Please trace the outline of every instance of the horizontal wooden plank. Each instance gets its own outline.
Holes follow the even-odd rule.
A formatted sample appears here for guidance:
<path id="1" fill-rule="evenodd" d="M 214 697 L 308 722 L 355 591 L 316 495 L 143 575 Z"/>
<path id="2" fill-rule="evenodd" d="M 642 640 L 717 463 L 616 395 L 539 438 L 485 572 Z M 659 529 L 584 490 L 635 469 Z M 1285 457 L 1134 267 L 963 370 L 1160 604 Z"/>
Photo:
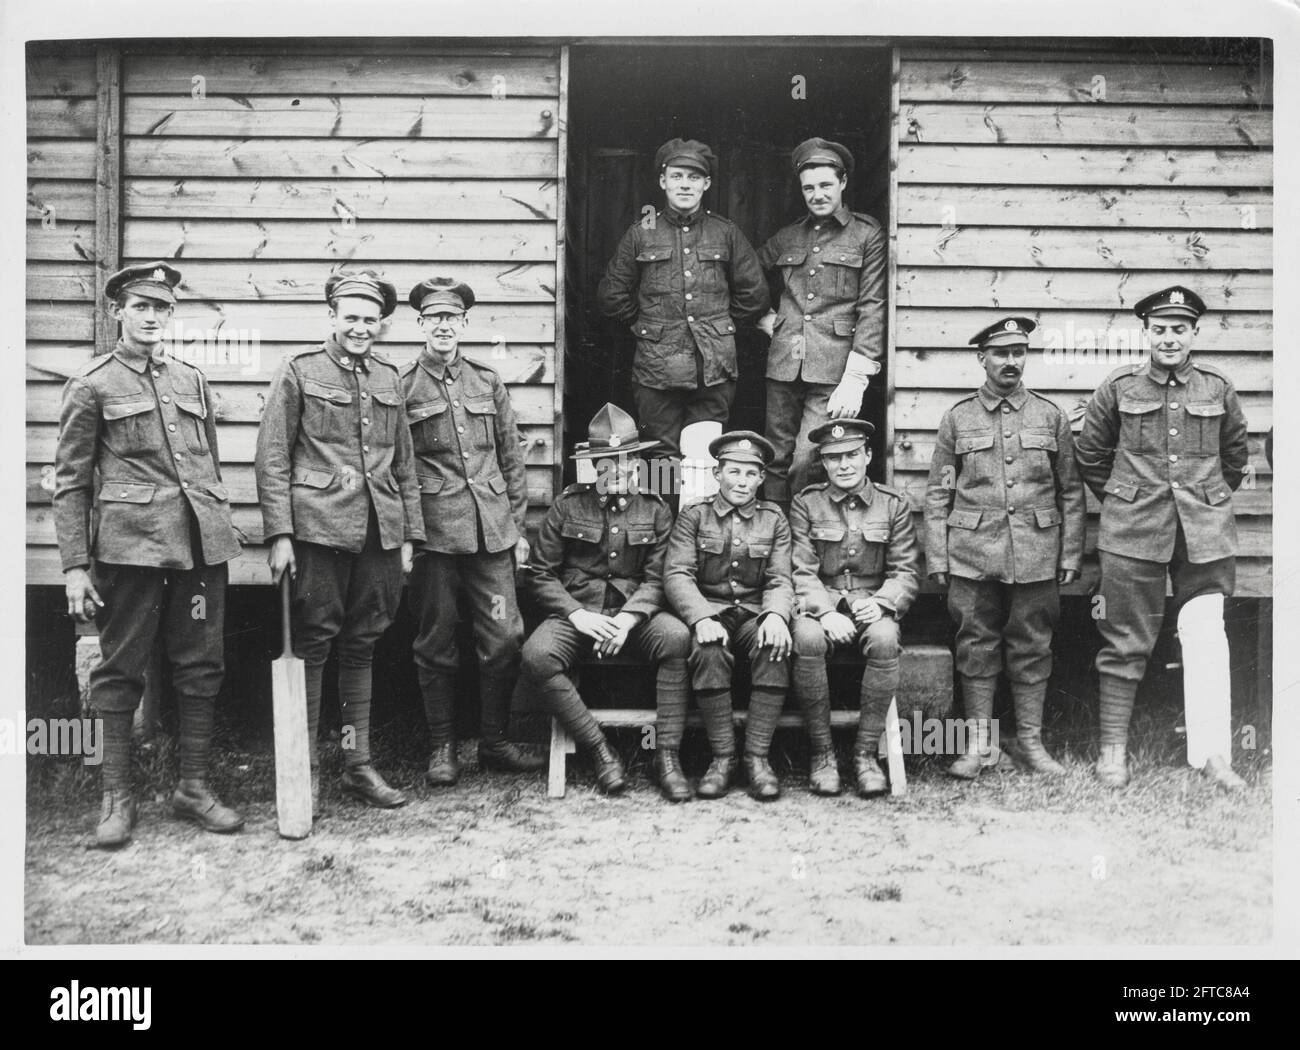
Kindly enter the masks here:
<path id="1" fill-rule="evenodd" d="M 399 53 L 360 55 L 341 50 L 339 54 L 254 54 L 156 53 L 128 56 L 124 64 L 124 89 L 130 95 L 192 95 L 195 75 L 203 77 L 202 88 L 208 96 L 278 94 L 292 89 L 304 95 L 342 95 L 491 96 L 494 90 L 508 98 L 531 96 L 559 98 L 558 55 L 540 57 L 490 56 L 456 52 L 455 44 L 448 44 L 449 55 L 423 56 Z"/>
<path id="2" fill-rule="evenodd" d="M 1063 187 L 988 185 L 940 185 L 904 183 L 898 187 L 898 221 L 902 224 L 965 226 L 1095 227 L 1271 229 L 1275 220 L 1272 191 L 1243 188 Z"/>
<path id="3" fill-rule="evenodd" d="M 264 406 L 267 384 L 259 377 L 251 377 L 250 381 L 239 382 L 219 381 L 212 384 L 213 406 L 217 419 L 223 424 L 258 424 Z M 509 388 L 511 404 L 520 425 L 545 425 L 553 422 L 556 416 L 554 386 L 547 384 L 516 384 Z M 43 381 L 26 384 L 26 416 L 29 423 L 58 423 L 63 384 L 56 381 Z"/>
<path id="4" fill-rule="evenodd" d="M 902 106 L 898 127 L 899 141 L 932 144 L 962 143 L 1006 145 L 1122 145 L 1259 147 L 1273 144 L 1272 112 L 1258 107 L 1103 105 L 1090 102 L 1066 105 L 953 103 L 910 103 Z"/>
<path id="5" fill-rule="evenodd" d="M 558 126 L 558 99 L 539 98 L 444 97 L 415 95 L 317 96 L 278 95 L 238 97 L 217 94 L 197 99 L 188 94 L 129 96 L 124 100 L 124 134 L 229 138 L 268 136 L 308 137 L 481 139 L 556 138 Z"/>
<path id="6" fill-rule="evenodd" d="M 898 268 L 895 302 L 900 306 L 975 306 L 992 309 L 1026 308 L 1049 309 L 1130 307 L 1152 290 L 1190 281 L 1210 310 L 1270 310 L 1273 304 L 1273 280 L 1270 272 L 1206 271 L 1190 275 L 1182 271 L 1114 271 L 970 268 L 962 267 L 902 267 Z"/>
<path id="7" fill-rule="evenodd" d="M 86 98 L 41 98 L 28 96 L 26 108 L 27 132 L 29 138 L 95 139 L 96 135 L 97 98 L 93 95 Z"/>
<path id="8" fill-rule="evenodd" d="M 896 440 L 917 440 L 912 431 L 936 431 L 943 414 L 958 399 L 968 394 L 969 390 L 913 389 L 895 389 L 894 422 Z M 1239 396 L 1250 432 L 1263 434 L 1273 425 L 1273 401 L 1271 393 L 1243 392 Z M 1057 390 L 1040 383 L 1033 387 L 1037 392 L 1054 401 L 1066 411 L 1082 408 L 1089 401 L 1090 393 L 1068 390 Z"/>
<path id="9" fill-rule="evenodd" d="M 27 178 L 32 179 L 95 179 L 95 144 L 93 140 L 59 139 L 35 139 L 27 141 Z"/>
<path id="10" fill-rule="evenodd" d="M 410 309 L 406 301 L 409 290 L 433 273 L 451 274 L 473 287 L 478 304 L 529 302 L 548 303 L 555 302 L 555 266 L 553 262 L 528 263 L 444 261 L 432 262 L 423 261 L 391 262 L 384 260 L 352 259 L 345 264 L 328 265 L 322 262 L 295 260 L 183 261 L 180 296 L 224 302 L 234 300 L 323 302 L 325 282 L 335 270 L 372 268 L 382 273 L 398 290 L 401 301 L 397 322 Z M 149 261 L 127 257 L 126 263 Z"/>
<path id="11" fill-rule="evenodd" d="M 1032 345 L 1046 349 L 1066 347 L 1109 347 L 1128 349 L 1142 346 L 1142 322 L 1129 310 L 1088 311 L 1063 309 L 1033 310 L 1002 299 L 1001 312 L 1025 314 L 1039 326 L 1031 338 Z M 997 318 L 991 309 L 901 307 L 896 312 L 896 346 L 923 348 L 966 347 L 970 338 Z M 1245 350 L 1268 351 L 1272 349 L 1273 331 L 1272 315 L 1267 312 L 1222 311 L 1202 319 L 1195 345 L 1198 350 L 1213 351 Z"/>
<path id="12" fill-rule="evenodd" d="M 254 467 L 250 464 L 231 464 L 223 467 L 222 480 L 228 491 L 231 504 L 255 506 L 258 502 Z M 26 467 L 27 505 L 43 507 L 51 504 L 53 489 L 53 466 L 32 464 Z M 553 468 L 548 465 L 533 465 L 526 468 L 526 480 L 529 503 L 545 505 L 553 501 Z"/>
<path id="13" fill-rule="evenodd" d="M 169 177 L 224 177 L 443 178 L 555 178 L 559 170 L 556 140 L 379 139 L 375 140 L 330 138 L 314 139 L 276 138 L 208 139 L 129 137 L 124 140 L 124 170 L 136 176 Z"/>
<path id="14" fill-rule="evenodd" d="M 965 45 L 968 40 L 937 41 L 926 47 L 903 46 L 899 51 L 904 61 L 930 60 L 943 61 L 1058 63 L 1063 62 L 1116 62 L 1126 57 L 1146 63 L 1173 64 L 1223 64 L 1227 52 L 1204 46 L 1204 41 L 1191 38 L 1177 40 L 1131 37 L 1091 37 L 1014 38 L 1014 46 L 1005 38 L 994 41 L 992 46 L 974 47 Z M 1254 64 L 1260 61 L 1260 53 L 1254 42 L 1243 39 L 1239 43 L 1251 52 L 1248 57 L 1242 48 L 1238 49 L 1234 64 Z"/>
<path id="15" fill-rule="evenodd" d="M 93 302 L 95 293 L 93 264 L 89 262 L 30 262 L 26 263 L 26 295 L 28 300 Z"/>
<path id="16" fill-rule="evenodd" d="M 218 431 L 218 444 L 223 467 L 232 464 L 250 464 L 254 462 L 256 443 L 257 423 L 222 423 Z M 26 427 L 26 462 L 30 464 L 53 464 L 57 442 L 57 423 L 29 423 Z M 554 433 L 553 423 L 520 425 L 520 431 L 526 443 L 525 460 L 528 465 L 553 465 L 555 459 L 552 445 Z"/>
<path id="17" fill-rule="evenodd" d="M 899 145 L 898 180 L 900 187 L 908 182 L 937 183 L 1083 186 L 1271 186 L 1273 179 L 1272 152 L 1245 148 L 1202 149 L 989 145 L 936 145 L 903 143 Z"/>
<path id="18" fill-rule="evenodd" d="M 462 179 L 413 181 L 368 179 L 205 179 L 180 176 L 173 179 L 127 178 L 124 191 L 124 213 L 132 218 L 319 219 L 351 222 L 362 225 L 375 220 L 411 219 L 428 220 L 540 220 L 555 219 L 558 193 L 556 181 L 533 179 Z"/>
<path id="19" fill-rule="evenodd" d="M 64 50 L 62 54 L 33 56 L 26 61 L 26 93 L 29 98 L 42 97 L 57 97 L 64 98 L 78 96 L 94 98 L 97 94 L 96 61 L 93 53 L 77 54 Z"/>
<path id="20" fill-rule="evenodd" d="M 953 266 L 1145 270 L 1187 270 L 1185 284 L 1196 281 L 1196 271 L 1221 270 L 1271 271 L 1274 236 L 1265 230 L 1188 230 L 1154 231 L 1130 229 L 1058 229 L 1011 227 L 959 227 L 949 230 L 931 226 L 900 226 L 898 230 L 898 265 Z"/>
<path id="21" fill-rule="evenodd" d="M 1209 64 L 1157 65 L 1142 61 L 1076 62 L 936 61 L 906 61 L 901 65 L 899 95 L 903 104 L 926 101 L 955 102 L 1022 102 L 1039 103 L 1094 102 L 1094 92 L 1101 87 L 1096 78 L 1104 77 L 1105 101 L 1094 104 L 1248 105 L 1254 106 L 1271 104 L 1271 81 L 1256 68 Z"/>
<path id="22" fill-rule="evenodd" d="M 181 299 L 164 335 L 171 344 L 231 342 L 246 345 L 277 342 L 304 343 L 325 337 L 328 323 L 327 306 L 324 302 L 226 301 Z M 471 311 L 469 325 L 475 341 L 491 343 L 553 343 L 555 332 L 555 307 L 550 304 L 501 303 L 478 305 Z M 27 306 L 27 330 L 29 340 L 82 341 L 94 338 L 85 326 L 94 313 L 87 303 L 33 301 Z M 391 342 L 424 342 L 415 312 L 408 307 L 393 315 L 385 338 Z"/>
<path id="23" fill-rule="evenodd" d="M 27 220 L 58 223 L 68 221 L 93 221 L 95 217 L 95 184 L 93 179 L 85 180 L 34 180 L 28 183 L 27 202 Z"/>
<path id="24" fill-rule="evenodd" d="M 286 355 L 301 350 L 303 343 L 229 344 L 205 344 L 172 345 L 172 353 L 199 368 L 212 381 L 225 380 L 244 383 L 269 380 Z M 540 384 L 555 382 L 554 347 L 520 343 L 504 343 L 491 346 L 467 343 L 462 350 L 467 357 L 492 367 L 506 383 Z M 90 343 L 42 343 L 27 344 L 26 378 L 28 382 L 63 382 L 93 357 L 94 346 Z M 378 343 L 377 348 L 387 359 L 400 366 L 416 358 L 423 345 L 412 343 Z"/>
<path id="25" fill-rule="evenodd" d="M 1142 363 L 1146 357 L 1145 351 L 1133 352 L 1045 351 L 1035 348 L 1028 359 L 1025 377 L 1030 386 L 1066 391 L 1093 391 L 1107 375 L 1123 365 Z M 956 383 L 964 381 L 975 387 L 983 381 L 985 375 L 973 349 L 926 349 L 899 348 L 895 354 L 893 380 L 896 388 L 926 388 L 951 389 Z M 1197 349 L 1195 361 L 1221 370 L 1230 377 L 1239 392 L 1268 392 L 1273 390 L 1273 364 L 1269 354 L 1208 352 Z"/>
<path id="26" fill-rule="evenodd" d="M 26 256 L 29 261 L 54 262 L 93 262 L 95 255 L 95 229 L 93 221 L 56 221 L 53 225 L 47 226 L 40 222 L 28 222 L 27 227 Z"/>
<path id="27" fill-rule="evenodd" d="M 348 226 L 339 222 L 216 220 L 179 221 L 140 219 L 124 225 L 124 255 L 130 257 L 175 259 L 310 259 L 342 261 L 360 258 L 426 261 L 431 268 L 438 268 L 437 260 L 473 259 L 516 262 L 554 261 L 556 244 L 556 224 L 549 222 L 377 222 Z M 66 258 L 70 255 L 32 256 L 38 258 Z M 29 252 L 34 237 L 29 224 Z"/>

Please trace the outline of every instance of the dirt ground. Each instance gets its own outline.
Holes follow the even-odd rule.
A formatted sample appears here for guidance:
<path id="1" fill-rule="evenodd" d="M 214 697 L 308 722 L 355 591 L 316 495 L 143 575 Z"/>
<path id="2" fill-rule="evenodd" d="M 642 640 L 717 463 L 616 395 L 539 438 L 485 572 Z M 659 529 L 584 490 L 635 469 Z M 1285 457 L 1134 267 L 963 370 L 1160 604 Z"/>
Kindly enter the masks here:
<path id="1" fill-rule="evenodd" d="M 307 840 L 290 842 L 277 837 L 266 756 L 250 756 L 219 784 L 227 797 L 245 807 L 249 825 L 235 837 L 210 836 L 171 818 L 164 794 L 145 800 L 133 843 L 115 854 L 88 849 L 96 813 L 89 787 L 75 798 L 29 799 L 25 908 L 27 943 L 238 944 L 444 946 L 643 946 L 1250 945 L 1268 941 L 1272 913 L 1271 778 L 1267 763 L 1249 770 L 1250 791 L 1225 798 L 1183 766 L 1137 760 L 1134 784 L 1116 795 L 1098 788 L 1084 760 L 1070 759 L 1070 776 L 1054 783 L 998 769 L 971 785 L 949 779 L 934 764 L 914 768 L 910 793 L 901 799 L 814 798 L 798 765 L 783 776 L 784 796 L 764 805 L 736 790 L 724 800 L 671 806 L 655 794 L 644 761 L 635 761 L 631 792 L 613 800 L 597 794 L 585 765 L 575 761 L 566 798 L 548 800 L 543 777 L 479 773 L 468 744 L 461 751 L 470 766 L 457 787 L 435 791 L 419 783 L 419 769 L 405 764 L 391 779 L 413 791 L 413 804 L 397 812 L 372 812 L 327 790 L 327 813 Z M 692 773 L 702 772 L 703 757 L 687 756 Z"/>

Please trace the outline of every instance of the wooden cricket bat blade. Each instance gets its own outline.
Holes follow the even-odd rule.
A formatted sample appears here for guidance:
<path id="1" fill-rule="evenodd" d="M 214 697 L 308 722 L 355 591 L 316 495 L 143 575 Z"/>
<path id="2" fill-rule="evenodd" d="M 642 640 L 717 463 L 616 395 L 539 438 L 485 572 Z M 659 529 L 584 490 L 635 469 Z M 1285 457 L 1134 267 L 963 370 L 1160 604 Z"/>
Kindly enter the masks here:
<path id="1" fill-rule="evenodd" d="M 272 662 L 272 682 L 277 814 L 280 836 L 291 839 L 303 839 L 310 833 L 312 825 L 312 800 L 304 662 L 298 657 L 281 656 Z"/>

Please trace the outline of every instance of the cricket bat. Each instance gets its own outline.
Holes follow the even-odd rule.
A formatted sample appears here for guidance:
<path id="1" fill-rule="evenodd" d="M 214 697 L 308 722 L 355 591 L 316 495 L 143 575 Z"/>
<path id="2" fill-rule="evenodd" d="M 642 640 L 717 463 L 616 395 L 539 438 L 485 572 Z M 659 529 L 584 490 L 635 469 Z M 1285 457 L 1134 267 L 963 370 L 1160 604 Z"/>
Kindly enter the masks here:
<path id="1" fill-rule="evenodd" d="M 896 698 L 891 698 L 886 717 L 886 731 L 887 761 L 891 795 L 898 796 L 907 794 L 907 784 L 903 758 L 901 737 Z"/>
<path id="2" fill-rule="evenodd" d="M 310 833 L 312 825 L 312 802 L 304 662 L 293 655 L 291 643 L 289 575 L 286 569 L 280 583 L 283 654 L 272 662 L 272 683 L 277 813 L 279 834 L 288 839 L 303 839 Z"/>

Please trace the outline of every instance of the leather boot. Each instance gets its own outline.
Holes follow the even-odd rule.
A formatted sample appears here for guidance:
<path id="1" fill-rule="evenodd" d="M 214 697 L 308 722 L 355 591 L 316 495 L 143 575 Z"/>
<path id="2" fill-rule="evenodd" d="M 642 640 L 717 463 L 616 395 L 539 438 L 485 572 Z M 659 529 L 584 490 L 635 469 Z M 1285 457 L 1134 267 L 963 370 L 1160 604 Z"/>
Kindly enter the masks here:
<path id="1" fill-rule="evenodd" d="M 1022 763 L 1030 772 L 1055 776 L 1062 776 L 1066 774 L 1065 768 L 1055 761 L 1043 745 L 1041 739 L 1042 715 L 1047 683 L 1033 683 L 1011 682 L 1017 729 L 1017 753 Z"/>
<path id="2" fill-rule="evenodd" d="M 490 742 L 480 741 L 478 749 L 479 765 L 481 769 L 514 772 L 535 772 L 544 768 L 548 762 L 545 758 L 525 752 L 512 742 L 504 740 Z"/>
<path id="3" fill-rule="evenodd" d="M 699 797 L 705 799 L 721 798 L 727 794 L 735 766 L 735 755 L 714 756 L 705 774 L 700 779 L 696 792 Z"/>
<path id="4" fill-rule="evenodd" d="M 1220 789 L 1229 792 L 1245 790 L 1247 786 L 1246 781 L 1233 771 L 1230 765 L 1222 756 L 1213 755 L 1206 762 L 1201 771 L 1203 775 L 1209 779 Z"/>
<path id="5" fill-rule="evenodd" d="M 810 759 L 810 769 L 809 782 L 811 791 L 816 795 L 833 796 L 841 793 L 841 784 L 835 752 L 832 747 L 827 749 L 813 752 Z"/>
<path id="6" fill-rule="evenodd" d="M 1127 744 L 1102 744 L 1100 748 L 1098 760 L 1095 769 L 1095 774 L 1104 786 L 1117 789 L 1125 787 L 1129 782 L 1129 772 L 1126 755 Z"/>
<path id="7" fill-rule="evenodd" d="M 363 802 L 372 807 L 389 809 L 398 808 L 407 804 L 409 800 L 404 793 L 388 785 L 373 766 L 368 764 L 347 769 L 342 773 L 341 786 L 344 793 Z"/>
<path id="8" fill-rule="evenodd" d="M 239 831 L 244 825 L 244 818 L 239 812 L 222 804 L 210 790 L 203 780 L 181 779 L 172 799 L 174 815 L 197 824 L 206 831 L 223 834 Z"/>
<path id="9" fill-rule="evenodd" d="M 766 757 L 746 754 L 744 758 L 744 765 L 749 784 L 749 794 L 758 801 L 771 801 L 777 799 L 780 794 L 779 780 L 772 770 Z"/>
<path id="10" fill-rule="evenodd" d="M 661 792 L 666 799 L 673 802 L 683 802 L 692 799 L 692 790 L 689 782 L 682 770 L 677 749 L 660 749 L 656 753 L 656 770 L 659 777 Z"/>
<path id="11" fill-rule="evenodd" d="M 862 797 L 871 797 L 886 793 L 889 789 L 888 781 L 875 755 L 862 752 L 854 752 L 854 769 L 857 792 Z"/>
<path id="12" fill-rule="evenodd" d="M 952 763 L 948 770 L 949 775 L 962 779 L 976 779 L 983 769 L 996 767 L 1001 752 L 990 745 L 990 733 L 987 721 L 979 720 L 973 739 L 968 736 L 966 752 Z"/>
<path id="13" fill-rule="evenodd" d="M 129 842 L 137 817 L 137 809 L 135 800 L 128 791 L 110 789 L 103 792 L 100 817 L 96 830 L 96 847 L 109 849 L 121 847 Z"/>
<path id="14" fill-rule="evenodd" d="M 434 747 L 429 760 L 425 776 L 426 783 L 432 786 L 451 786 L 457 782 L 459 773 L 456 742 L 450 741 Z"/>
<path id="15" fill-rule="evenodd" d="M 598 785 L 604 794 L 615 794 L 621 792 L 627 785 L 624 769 L 619 757 L 603 735 L 600 741 L 589 746 L 594 764 L 594 769 Z"/>

